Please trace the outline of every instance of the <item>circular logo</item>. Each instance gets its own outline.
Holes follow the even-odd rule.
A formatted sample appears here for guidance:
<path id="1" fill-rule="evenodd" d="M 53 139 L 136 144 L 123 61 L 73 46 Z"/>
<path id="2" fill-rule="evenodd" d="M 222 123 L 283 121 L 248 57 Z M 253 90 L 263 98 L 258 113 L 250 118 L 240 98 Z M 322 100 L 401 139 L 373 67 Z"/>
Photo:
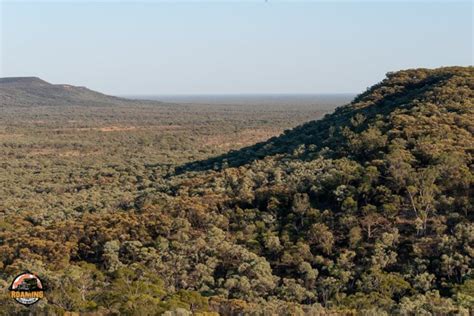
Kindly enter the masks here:
<path id="1" fill-rule="evenodd" d="M 44 297 L 44 290 L 43 285 L 39 277 L 34 274 L 29 272 L 25 272 L 17 276 L 13 281 L 9 289 L 10 293 L 10 297 L 14 299 L 19 303 L 23 305 L 28 306 L 33 304 L 37 302 Z"/>

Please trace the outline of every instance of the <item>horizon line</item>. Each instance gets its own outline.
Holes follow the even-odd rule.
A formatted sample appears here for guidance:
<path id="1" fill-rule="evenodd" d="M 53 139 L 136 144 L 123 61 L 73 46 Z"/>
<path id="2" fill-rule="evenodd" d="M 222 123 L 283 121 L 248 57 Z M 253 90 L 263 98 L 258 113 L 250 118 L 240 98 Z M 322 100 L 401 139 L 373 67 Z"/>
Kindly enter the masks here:
<path id="1" fill-rule="evenodd" d="M 309 96 L 320 95 L 352 95 L 361 93 L 359 92 L 241 92 L 237 93 L 233 92 L 226 93 L 228 92 L 217 92 L 215 93 L 143 93 L 121 94 L 115 94 L 113 95 L 122 97 L 145 96 L 164 96 L 177 97 L 184 96 L 182 97 L 193 96 L 193 97 L 200 96 L 256 96 L 292 96 L 305 95 Z"/>

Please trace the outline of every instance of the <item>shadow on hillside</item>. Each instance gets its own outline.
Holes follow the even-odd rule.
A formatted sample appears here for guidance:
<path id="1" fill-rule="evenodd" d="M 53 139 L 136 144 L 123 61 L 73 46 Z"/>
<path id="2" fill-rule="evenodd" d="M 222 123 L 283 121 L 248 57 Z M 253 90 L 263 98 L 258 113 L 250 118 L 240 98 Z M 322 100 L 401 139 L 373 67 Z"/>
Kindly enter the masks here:
<path id="1" fill-rule="evenodd" d="M 190 171 L 222 170 L 227 167 L 238 167 L 266 157 L 281 154 L 291 154 L 302 145 L 314 145 L 319 149 L 326 147 L 336 153 L 335 158 L 344 155 L 344 150 L 345 140 L 340 133 L 340 127 L 351 126 L 351 118 L 359 113 L 365 116 L 366 121 L 356 132 L 366 129 L 368 124 L 377 115 L 387 116 L 397 108 L 408 108 L 413 106 L 413 101 L 422 97 L 424 93 L 434 88 L 440 82 L 451 77 L 451 74 L 441 73 L 437 76 L 432 76 L 425 79 L 413 82 L 408 82 L 400 91 L 398 83 L 393 84 L 398 88 L 391 92 L 383 91 L 384 95 L 378 99 L 374 100 L 373 94 L 379 87 L 383 86 L 384 82 L 374 86 L 369 90 L 356 97 L 352 103 L 337 108 L 334 113 L 328 114 L 320 120 L 312 121 L 286 131 L 281 135 L 259 143 L 237 150 L 231 151 L 225 154 L 203 160 L 191 162 L 180 166 L 174 170 L 177 175 Z"/>

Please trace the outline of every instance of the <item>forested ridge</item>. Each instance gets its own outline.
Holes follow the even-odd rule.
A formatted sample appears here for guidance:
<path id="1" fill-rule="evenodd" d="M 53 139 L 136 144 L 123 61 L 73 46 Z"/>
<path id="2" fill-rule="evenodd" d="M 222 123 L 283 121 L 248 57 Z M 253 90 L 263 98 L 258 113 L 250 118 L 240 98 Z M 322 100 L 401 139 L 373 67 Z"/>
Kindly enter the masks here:
<path id="1" fill-rule="evenodd" d="M 73 213 L 50 216 L 9 212 L 0 223 L 0 281 L 3 288 L 8 288 L 11 277 L 24 270 L 36 272 L 49 287 L 45 298 L 30 309 L 38 313 L 61 314 L 65 311 L 94 313 L 98 315 L 212 314 L 345 315 L 468 315 L 474 308 L 473 257 L 474 253 L 473 197 L 474 67 L 449 67 L 436 69 L 412 69 L 387 74 L 386 78 L 322 119 L 306 123 L 268 140 L 212 158 L 181 164 L 169 164 L 159 173 L 140 180 L 139 191 L 114 207 L 81 209 Z M 3 314 L 28 313 L 27 309 L 13 302 L 4 292 L 0 299 Z M 106 181 L 111 167 L 96 181 Z"/>

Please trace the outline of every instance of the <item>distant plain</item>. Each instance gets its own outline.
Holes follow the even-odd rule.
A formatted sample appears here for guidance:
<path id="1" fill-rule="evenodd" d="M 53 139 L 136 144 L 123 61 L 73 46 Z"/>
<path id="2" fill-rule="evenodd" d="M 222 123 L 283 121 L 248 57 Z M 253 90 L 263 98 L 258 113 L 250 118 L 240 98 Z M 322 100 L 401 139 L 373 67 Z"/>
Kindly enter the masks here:
<path id="1" fill-rule="evenodd" d="M 160 178 L 177 165 L 215 156 L 266 140 L 302 123 L 320 118 L 337 106 L 351 102 L 352 95 L 238 95 L 189 96 L 134 96 L 142 101 L 120 102 L 107 105 L 38 105 L 3 107 L 0 119 L 0 158 L 4 172 L 0 178 L 0 195 L 5 197 L 0 203 L 0 209 L 9 212 L 35 212 L 53 208 L 67 214 L 75 213 L 78 208 L 93 201 L 95 196 L 108 196 L 96 205 L 88 205 L 92 209 L 102 209 L 113 208 L 146 186 L 142 180 L 125 180 L 133 168 L 133 178 L 148 179 Z M 104 170 L 109 170 L 106 182 L 96 180 L 104 177 Z M 92 182 L 94 186 L 83 186 Z"/>

